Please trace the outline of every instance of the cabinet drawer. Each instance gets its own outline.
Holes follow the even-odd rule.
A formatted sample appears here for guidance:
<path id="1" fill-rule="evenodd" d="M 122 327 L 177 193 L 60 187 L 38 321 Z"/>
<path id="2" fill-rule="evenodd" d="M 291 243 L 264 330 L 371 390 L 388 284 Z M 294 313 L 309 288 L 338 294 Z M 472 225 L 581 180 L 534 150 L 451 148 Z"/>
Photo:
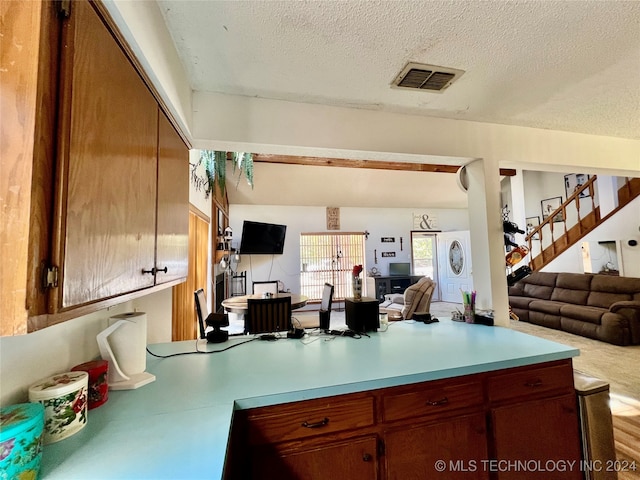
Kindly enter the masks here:
<path id="1" fill-rule="evenodd" d="M 372 397 L 367 397 L 322 405 L 317 402 L 309 406 L 291 410 L 285 413 L 273 414 L 260 414 L 258 409 L 257 414 L 249 414 L 247 419 L 249 428 L 248 436 L 250 444 L 254 445 L 279 442 L 304 438 L 317 435 L 321 435 L 373 425 L 375 421 L 374 410 L 374 401 Z"/>
<path id="2" fill-rule="evenodd" d="M 383 396 L 383 412 L 385 421 L 393 421 L 408 418 L 415 418 L 433 416 L 440 416 L 452 411 L 468 408 L 480 408 L 483 404 L 482 386 L 480 382 L 474 382 L 459 384 L 451 383 L 433 382 L 435 383 L 418 386 L 419 390 L 393 393 Z"/>
<path id="3" fill-rule="evenodd" d="M 570 363 L 536 368 L 513 373 L 509 373 L 488 377 L 488 398 L 492 403 L 521 398 L 529 400 L 532 396 L 540 396 L 567 392 L 573 392 L 573 370 Z"/>

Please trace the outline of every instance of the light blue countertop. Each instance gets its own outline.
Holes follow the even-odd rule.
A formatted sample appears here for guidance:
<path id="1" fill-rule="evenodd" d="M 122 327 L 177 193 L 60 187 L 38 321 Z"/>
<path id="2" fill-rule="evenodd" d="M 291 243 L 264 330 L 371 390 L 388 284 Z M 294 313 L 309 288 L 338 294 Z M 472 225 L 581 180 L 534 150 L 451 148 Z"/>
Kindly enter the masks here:
<path id="1" fill-rule="evenodd" d="M 386 332 L 371 333 L 363 338 L 306 336 L 303 340 L 252 341 L 219 353 L 184 355 L 161 359 L 148 355 L 147 370 L 157 376 L 156 381 L 136 390 L 109 392 L 109 399 L 104 405 L 89 411 L 87 426 L 73 436 L 44 448 L 41 473 L 43 479 L 211 479 L 221 479 L 234 409 L 242 409 L 349 393 L 565 359 L 580 355 L 576 349 L 500 327 L 490 327 L 442 320 L 430 325 L 411 322 L 393 322 Z M 148 348 L 157 355 L 196 351 L 195 340 L 153 345 Z M 196 342 L 200 351 L 215 351 L 248 341 L 251 337 L 233 337 L 224 344 L 208 344 L 203 340 Z"/>

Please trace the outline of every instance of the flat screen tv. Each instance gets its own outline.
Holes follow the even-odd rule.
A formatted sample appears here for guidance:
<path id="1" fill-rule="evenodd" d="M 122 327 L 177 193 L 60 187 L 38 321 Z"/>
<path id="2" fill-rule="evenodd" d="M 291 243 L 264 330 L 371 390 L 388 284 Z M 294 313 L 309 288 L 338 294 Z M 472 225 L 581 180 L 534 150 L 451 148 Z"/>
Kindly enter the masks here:
<path id="1" fill-rule="evenodd" d="M 240 254 L 282 254 L 284 246 L 286 230 L 286 225 L 281 225 L 244 220 L 240 246 Z"/>
<path id="2" fill-rule="evenodd" d="M 389 276 L 409 276 L 411 273 L 411 263 L 389 263 Z"/>

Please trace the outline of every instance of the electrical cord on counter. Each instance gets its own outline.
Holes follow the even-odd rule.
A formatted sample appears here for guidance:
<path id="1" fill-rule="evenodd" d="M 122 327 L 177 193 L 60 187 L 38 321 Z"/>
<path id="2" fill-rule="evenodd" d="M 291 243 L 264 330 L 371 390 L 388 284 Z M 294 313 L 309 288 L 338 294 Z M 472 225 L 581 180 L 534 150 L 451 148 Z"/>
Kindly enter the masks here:
<path id="1" fill-rule="evenodd" d="M 185 355 L 200 354 L 209 354 L 220 353 L 231 349 L 240 346 L 258 339 L 260 337 L 255 337 L 248 340 L 238 343 L 229 346 L 223 349 L 210 351 L 203 351 L 198 349 L 198 341 L 201 339 L 196 339 L 195 347 L 195 351 L 183 352 L 176 353 L 167 355 L 157 355 L 150 351 L 148 347 L 146 347 L 146 351 L 151 355 L 157 358 L 167 358 Z"/>

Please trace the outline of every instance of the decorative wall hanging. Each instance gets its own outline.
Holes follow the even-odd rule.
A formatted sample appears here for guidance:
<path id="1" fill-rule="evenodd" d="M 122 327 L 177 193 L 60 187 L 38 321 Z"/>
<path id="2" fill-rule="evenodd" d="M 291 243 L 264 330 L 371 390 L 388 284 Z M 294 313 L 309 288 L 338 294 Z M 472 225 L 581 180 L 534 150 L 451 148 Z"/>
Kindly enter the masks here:
<path id="1" fill-rule="evenodd" d="M 339 207 L 326 207 L 326 226 L 327 230 L 340 230 L 340 211 Z"/>
<path id="2" fill-rule="evenodd" d="M 569 174 L 564 176 L 566 198 L 568 199 L 574 193 L 583 185 L 590 179 L 590 175 L 586 174 Z M 590 189 L 588 188 L 580 193 L 579 198 L 585 198 L 590 196 Z"/>
<path id="3" fill-rule="evenodd" d="M 432 230 L 438 228 L 437 216 L 430 214 L 417 214 L 413 213 L 413 228 L 416 230 Z"/>
<path id="4" fill-rule="evenodd" d="M 542 200 L 541 203 L 542 217 L 543 221 L 547 219 L 547 217 L 561 206 L 562 202 L 562 197 L 558 196 Z M 563 212 L 560 212 L 553 217 L 553 222 L 560 222 L 564 221 Z"/>
<path id="5" fill-rule="evenodd" d="M 533 230 L 538 226 L 540 225 L 540 218 L 539 216 L 536 216 L 532 217 L 527 217 L 526 220 L 526 235 L 530 235 Z M 534 240 L 539 240 L 539 234 L 537 233 L 532 237 L 530 237 Z"/>

